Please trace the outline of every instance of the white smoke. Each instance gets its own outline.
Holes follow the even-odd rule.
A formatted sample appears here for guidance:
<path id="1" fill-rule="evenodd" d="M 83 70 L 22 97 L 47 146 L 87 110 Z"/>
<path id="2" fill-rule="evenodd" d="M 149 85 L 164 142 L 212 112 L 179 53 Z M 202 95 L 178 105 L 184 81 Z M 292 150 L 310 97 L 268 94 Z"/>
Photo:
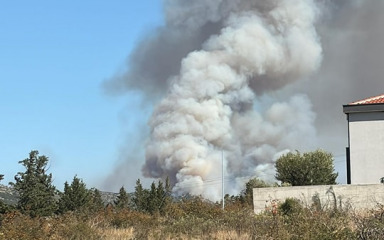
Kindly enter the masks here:
<path id="1" fill-rule="evenodd" d="M 220 192 L 221 150 L 224 149 L 226 176 L 226 193 L 237 194 L 249 177 L 259 177 L 274 180 L 273 161 L 287 149 L 310 150 L 319 147 L 332 152 L 336 158 L 335 165 L 340 177 L 338 181 L 345 182 L 345 165 L 343 158 L 347 144 L 347 125 L 341 106 L 346 103 L 381 94 L 384 87 L 384 50 L 383 46 L 384 1 L 338 0 L 294 1 L 270 0 L 164 0 L 165 24 L 143 37 L 128 58 L 127 70 L 107 81 L 105 89 L 113 93 L 126 92 L 130 95 L 137 90 L 145 98 L 139 112 L 132 107 L 126 112 L 143 115 L 142 108 L 151 109 L 164 97 L 163 102 L 158 106 L 150 122 L 152 135 L 147 135 L 148 129 L 139 132 L 143 135 L 135 139 L 130 133 L 121 155 L 121 161 L 105 180 L 105 186 L 117 190 L 123 181 L 130 186 L 134 185 L 132 178 L 142 177 L 136 171 L 142 165 L 144 152 L 132 143 L 142 146 L 137 139 L 149 139 L 147 147 L 147 158 L 143 171 L 146 176 L 155 177 L 169 176 L 179 193 L 203 194 L 215 200 Z M 318 38 L 313 26 L 315 22 L 322 43 L 323 59 L 321 67 L 317 70 L 321 58 Z M 309 74 L 314 71 L 309 81 L 296 81 Z M 173 115 L 183 117 L 168 121 Z M 202 119 L 211 119 L 201 125 Z M 170 108 L 173 100 L 177 104 Z M 187 68 L 195 66 L 196 70 Z M 167 123 L 171 131 L 167 130 Z"/>
<path id="2" fill-rule="evenodd" d="M 150 138 L 146 150 L 146 160 L 143 170 L 145 176 L 156 178 L 170 177 L 176 193 L 189 193 L 217 200 L 221 193 L 220 185 L 206 184 L 211 179 L 218 179 L 221 175 L 221 156 L 224 151 L 226 176 L 235 179 L 228 187 L 227 193 L 237 192 L 240 179 L 249 176 L 258 176 L 266 180 L 273 179 L 273 166 L 276 156 L 287 149 L 304 148 L 313 146 L 317 133 L 313 126 L 315 115 L 312 111 L 309 98 L 305 95 L 296 95 L 284 102 L 274 103 L 264 111 L 259 111 L 255 106 L 262 94 L 280 89 L 286 85 L 309 75 L 318 69 L 322 56 L 322 51 L 314 25 L 320 11 L 313 0 L 276 0 L 266 3 L 254 1 L 176 1 L 168 1 L 167 21 L 176 26 L 184 26 L 190 29 L 199 28 L 208 22 L 220 22 L 220 30 L 202 43 L 200 49 L 191 52 L 182 60 L 179 74 L 167 80 L 170 85 L 168 93 L 155 108 L 149 123 L 151 130 Z"/>

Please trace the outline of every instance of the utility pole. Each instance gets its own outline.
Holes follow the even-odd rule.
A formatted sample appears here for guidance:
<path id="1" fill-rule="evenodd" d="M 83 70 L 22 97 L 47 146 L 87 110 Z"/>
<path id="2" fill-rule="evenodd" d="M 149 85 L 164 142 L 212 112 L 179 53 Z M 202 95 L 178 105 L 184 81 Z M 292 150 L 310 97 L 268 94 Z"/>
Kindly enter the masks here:
<path id="1" fill-rule="evenodd" d="M 225 206 L 224 197 L 224 153 L 222 149 L 222 210 L 224 211 Z"/>

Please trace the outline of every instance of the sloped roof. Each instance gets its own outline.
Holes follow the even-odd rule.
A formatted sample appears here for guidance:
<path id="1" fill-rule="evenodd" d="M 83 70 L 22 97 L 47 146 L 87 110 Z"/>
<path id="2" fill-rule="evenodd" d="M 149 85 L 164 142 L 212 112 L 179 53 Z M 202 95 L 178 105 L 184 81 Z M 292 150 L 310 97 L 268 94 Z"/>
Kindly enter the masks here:
<path id="1" fill-rule="evenodd" d="M 357 101 L 347 104 L 349 105 L 357 105 L 374 104 L 384 104 L 384 94 L 382 95 L 372 97 Z"/>
<path id="2" fill-rule="evenodd" d="M 357 113 L 378 112 L 384 112 L 384 94 L 382 95 L 376 96 L 357 101 L 350 103 L 346 105 L 343 105 L 343 112 L 346 114 L 353 113 Z"/>

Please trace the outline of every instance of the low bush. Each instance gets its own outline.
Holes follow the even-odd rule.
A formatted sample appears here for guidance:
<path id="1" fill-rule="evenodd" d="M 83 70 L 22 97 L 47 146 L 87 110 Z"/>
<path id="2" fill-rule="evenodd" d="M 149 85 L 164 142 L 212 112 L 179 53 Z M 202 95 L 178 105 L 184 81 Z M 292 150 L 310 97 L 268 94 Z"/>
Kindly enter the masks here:
<path id="1" fill-rule="evenodd" d="M 378 204 L 376 209 L 371 210 L 366 212 L 365 214 L 355 214 L 354 213 L 353 218 L 356 228 L 356 234 L 358 238 L 363 240 L 368 239 L 383 239 L 384 233 L 384 205 L 380 204 Z"/>
<path id="2" fill-rule="evenodd" d="M 3 215 L 3 220 L 0 226 L 0 240 L 19 239 L 109 239 L 113 240 L 118 239 L 294 239 L 381 239 L 384 234 L 384 206 L 379 206 L 374 210 L 358 214 L 351 212 L 342 212 L 332 208 L 323 210 L 301 205 L 297 199 L 288 199 L 280 204 L 273 204 L 263 213 L 255 215 L 249 208 L 230 208 L 223 211 L 219 205 L 197 199 L 191 199 L 169 205 L 164 215 L 156 215 L 124 209 L 109 209 L 87 214 L 69 212 L 65 214 L 48 217 L 40 217 L 32 218 L 17 211 L 9 211 Z"/>
<path id="3" fill-rule="evenodd" d="M 300 201 L 300 200 L 293 198 L 287 198 L 278 208 L 278 209 L 282 215 L 291 215 L 298 214 L 303 211 L 303 207 Z"/>

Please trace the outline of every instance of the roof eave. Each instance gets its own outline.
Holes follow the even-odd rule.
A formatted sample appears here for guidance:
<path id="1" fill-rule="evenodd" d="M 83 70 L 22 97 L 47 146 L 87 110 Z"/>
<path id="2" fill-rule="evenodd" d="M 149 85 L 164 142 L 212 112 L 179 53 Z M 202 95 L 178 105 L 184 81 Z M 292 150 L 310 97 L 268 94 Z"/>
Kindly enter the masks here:
<path id="1" fill-rule="evenodd" d="M 343 105 L 343 111 L 345 114 L 354 113 L 374 112 L 384 112 L 384 105 L 383 103 L 380 103 L 376 104 L 353 104 Z"/>

